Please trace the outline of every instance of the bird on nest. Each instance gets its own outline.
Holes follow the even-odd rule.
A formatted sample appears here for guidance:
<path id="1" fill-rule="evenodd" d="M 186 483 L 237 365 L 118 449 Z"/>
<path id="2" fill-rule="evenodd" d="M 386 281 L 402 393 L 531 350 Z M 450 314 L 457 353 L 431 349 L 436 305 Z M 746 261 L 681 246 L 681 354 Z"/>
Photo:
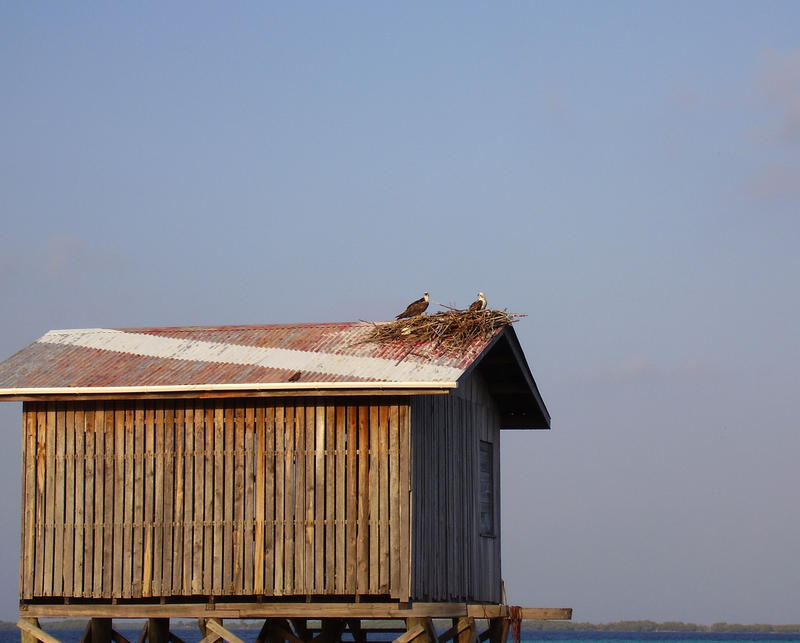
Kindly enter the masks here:
<path id="1" fill-rule="evenodd" d="M 428 308 L 429 302 L 429 293 L 424 291 L 423 297 L 409 304 L 403 312 L 396 316 L 396 319 L 404 319 L 414 317 L 423 313 Z"/>
<path id="2" fill-rule="evenodd" d="M 486 298 L 483 292 L 478 292 L 478 298 L 469 306 L 468 311 L 473 312 L 484 310 L 486 308 L 487 304 Z"/>

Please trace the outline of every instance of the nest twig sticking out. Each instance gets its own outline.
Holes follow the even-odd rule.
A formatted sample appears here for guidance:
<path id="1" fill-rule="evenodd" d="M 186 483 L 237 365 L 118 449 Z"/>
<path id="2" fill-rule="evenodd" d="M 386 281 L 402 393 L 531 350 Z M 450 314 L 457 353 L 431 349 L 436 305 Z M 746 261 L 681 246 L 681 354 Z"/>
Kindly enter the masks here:
<path id="1" fill-rule="evenodd" d="M 474 341 L 491 337 L 499 328 L 513 324 L 525 315 L 512 313 L 502 310 L 485 309 L 480 311 L 458 310 L 453 309 L 429 315 L 420 315 L 407 319 L 403 319 L 374 325 L 373 329 L 365 341 L 375 343 L 400 342 L 411 351 L 420 344 L 428 344 L 431 349 L 446 352 L 455 352 L 462 353 L 468 350 Z"/>

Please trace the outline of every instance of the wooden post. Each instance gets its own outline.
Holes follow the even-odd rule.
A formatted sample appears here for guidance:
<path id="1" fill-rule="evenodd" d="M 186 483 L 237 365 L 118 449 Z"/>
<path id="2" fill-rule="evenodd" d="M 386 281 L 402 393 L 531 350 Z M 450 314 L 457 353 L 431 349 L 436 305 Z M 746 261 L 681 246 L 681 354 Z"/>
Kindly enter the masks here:
<path id="1" fill-rule="evenodd" d="M 111 643 L 112 639 L 112 618 L 92 618 L 90 622 L 90 639 L 91 643 Z"/>
<path id="2" fill-rule="evenodd" d="M 459 630 L 456 636 L 456 643 L 477 643 L 476 638 L 476 631 L 474 618 L 467 617 L 458 619 L 457 629 Z"/>
<path id="3" fill-rule="evenodd" d="M 170 618 L 150 618 L 148 621 L 148 643 L 169 643 L 170 637 L 169 630 Z"/>
<path id="4" fill-rule="evenodd" d="M 489 620 L 489 637 L 490 643 L 506 643 L 509 627 L 509 622 L 507 618 L 493 618 Z"/>

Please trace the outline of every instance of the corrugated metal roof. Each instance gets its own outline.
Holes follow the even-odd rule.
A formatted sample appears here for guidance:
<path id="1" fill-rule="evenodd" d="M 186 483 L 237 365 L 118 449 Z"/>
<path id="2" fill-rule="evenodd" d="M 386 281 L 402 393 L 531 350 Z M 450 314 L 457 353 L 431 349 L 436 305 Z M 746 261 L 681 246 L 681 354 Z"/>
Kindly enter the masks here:
<path id="1" fill-rule="evenodd" d="M 332 388 L 390 387 L 452 387 L 491 343 L 493 338 L 476 340 L 464 353 L 444 353 L 427 344 L 417 346 L 411 354 L 401 343 L 374 344 L 364 342 L 373 324 L 362 322 L 245 326 L 54 330 L 0 364 L 0 396 L 29 393 L 93 392 L 105 389 L 170 391 L 197 388 L 241 390 L 253 388 L 305 388 L 323 383 Z"/>

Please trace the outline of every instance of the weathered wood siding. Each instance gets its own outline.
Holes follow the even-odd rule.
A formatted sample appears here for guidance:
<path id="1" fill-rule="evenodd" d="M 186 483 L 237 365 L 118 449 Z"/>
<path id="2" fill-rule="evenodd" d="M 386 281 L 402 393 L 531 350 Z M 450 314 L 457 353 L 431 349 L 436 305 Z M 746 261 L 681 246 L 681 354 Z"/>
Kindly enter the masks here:
<path id="1" fill-rule="evenodd" d="M 479 374 L 475 373 L 450 396 L 418 396 L 411 401 L 413 466 L 412 475 L 412 599 L 428 601 L 459 601 L 500 602 L 501 592 L 499 466 L 499 413 Z M 481 440 L 493 444 L 494 504 L 494 532 L 491 536 L 481 535 L 479 449 Z"/>
<path id="2" fill-rule="evenodd" d="M 27 402 L 23 414 L 23 511 L 20 598 L 26 600 L 54 597 L 75 597 L 99 599 L 191 596 L 292 595 L 387 595 L 405 602 L 410 592 L 409 406 L 396 398 L 371 399 L 341 398 L 131 401 Z"/>

